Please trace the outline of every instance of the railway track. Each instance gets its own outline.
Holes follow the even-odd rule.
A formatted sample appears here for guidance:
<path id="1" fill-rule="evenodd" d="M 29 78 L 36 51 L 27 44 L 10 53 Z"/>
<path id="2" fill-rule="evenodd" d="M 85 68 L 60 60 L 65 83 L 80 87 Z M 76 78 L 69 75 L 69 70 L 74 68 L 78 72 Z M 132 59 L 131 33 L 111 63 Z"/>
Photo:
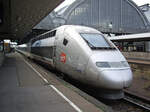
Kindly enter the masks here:
<path id="1" fill-rule="evenodd" d="M 125 91 L 125 98 L 123 98 L 123 100 L 134 105 L 139 107 L 143 109 L 148 112 L 150 112 L 150 100 L 147 98 L 142 97 L 134 94 L 128 91 Z"/>

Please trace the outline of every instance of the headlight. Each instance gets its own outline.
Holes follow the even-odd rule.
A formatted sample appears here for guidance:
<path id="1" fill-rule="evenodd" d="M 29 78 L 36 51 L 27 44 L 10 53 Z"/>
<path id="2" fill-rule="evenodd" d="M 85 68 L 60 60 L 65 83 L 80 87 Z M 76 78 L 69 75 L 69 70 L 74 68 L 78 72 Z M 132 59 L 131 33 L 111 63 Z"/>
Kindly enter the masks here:
<path id="1" fill-rule="evenodd" d="M 96 66 L 99 67 L 106 68 L 110 68 L 110 66 L 108 62 L 96 62 Z"/>
<path id="2" fill-rule="evenodd" d="M 98 67 L 105 68 L 118 68 L 129 67 L 129 65 L 127 61 L 122 61 L 120 62 L 96 62 L 96 66 Z"/>
<path id="3" fill-rule="evenodd" d="M 129 65 L 127 61 L 121 61 L 121 62 L 124 68 L 125 67 L 129 67 Z"/>

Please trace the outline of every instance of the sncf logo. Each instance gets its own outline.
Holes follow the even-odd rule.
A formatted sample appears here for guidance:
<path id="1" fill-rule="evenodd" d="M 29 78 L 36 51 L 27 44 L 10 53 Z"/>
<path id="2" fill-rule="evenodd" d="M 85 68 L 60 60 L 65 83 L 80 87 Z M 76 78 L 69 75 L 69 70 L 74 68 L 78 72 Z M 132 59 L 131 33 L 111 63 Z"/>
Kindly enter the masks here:
<path id="1" fill-rule="evenodd" d="M 67 62 L 66 61 L 66 54 L 62 52 L 60 56 L 60 61 L 63 63 Z"/>

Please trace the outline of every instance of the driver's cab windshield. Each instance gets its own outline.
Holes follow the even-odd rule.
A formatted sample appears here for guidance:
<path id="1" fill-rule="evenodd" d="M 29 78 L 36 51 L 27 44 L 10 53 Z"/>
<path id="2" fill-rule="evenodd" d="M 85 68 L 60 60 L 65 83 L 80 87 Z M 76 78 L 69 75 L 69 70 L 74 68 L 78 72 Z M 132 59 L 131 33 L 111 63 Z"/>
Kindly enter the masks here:
<path id="1" fill-rule="evenodd" d="M 87 33 L 82 33 L 80 34 L 82 37 L 86 42 L 89 46 L 90 48 L 97 49 L 114 49 L 116 48 L 112 45 L 114 44 L 112 44 L 106 40 L 104 36 L 100 34 L 95 33 L 97 34 Z"/>

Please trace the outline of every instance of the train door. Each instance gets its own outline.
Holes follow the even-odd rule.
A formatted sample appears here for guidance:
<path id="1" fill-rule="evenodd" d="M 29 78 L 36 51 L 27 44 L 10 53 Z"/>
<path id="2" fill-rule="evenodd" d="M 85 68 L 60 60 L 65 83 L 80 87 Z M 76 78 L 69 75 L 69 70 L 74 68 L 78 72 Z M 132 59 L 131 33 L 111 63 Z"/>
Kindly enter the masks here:
<path id="1" fill-rule="evenodd" d="M 60 70 L 61 72 L 68 73 L 69 70 L 70 72 L 68 65 L 69 67 L 68 61 L 69 63 L 68 59 L 69 61 L 70 53 L 68 49 L 68 45 L 69 41 L 67 35 L 62 31 L 63 32 L 59 32 L 57 36 L 56 34 L 55 43 L 55 50 L 54 55 L 55 53 L 54 62 L 56 69 Z"/>
<path id="2" fill-rule="evenodd" d="M 56 46 L 54 42 L 53 51 L 53 59 L 52 57 L 53 62 L 53 66 L 55 69 L 56 65 Z"/>
<path id="3" fill-rule="evenodd" d="M 61 53 L 63 52 L 62 48 L 62 44 L 63 34 L 60 32 L 56 35 L 54 45 L 53 58 L 54 67 L 58 70 L 62 72 L 63 72 L 61 60 Z"/>

